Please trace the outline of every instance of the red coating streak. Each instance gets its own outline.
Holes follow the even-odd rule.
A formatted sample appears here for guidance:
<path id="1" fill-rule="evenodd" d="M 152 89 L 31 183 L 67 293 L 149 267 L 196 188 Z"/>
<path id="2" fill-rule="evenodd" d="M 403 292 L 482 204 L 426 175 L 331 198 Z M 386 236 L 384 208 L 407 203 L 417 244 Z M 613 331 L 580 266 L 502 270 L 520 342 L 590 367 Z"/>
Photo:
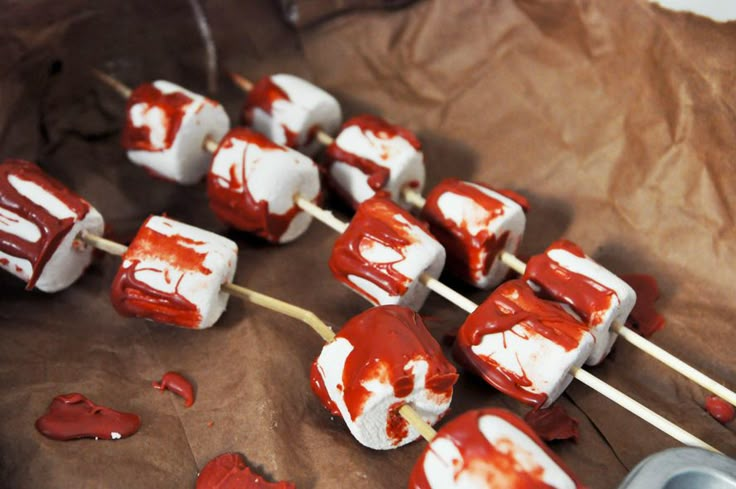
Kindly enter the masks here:
<path id="1" fill-rule="evenodd" d="M 119 412 L 113 409 L 97 405 L 81 394 L 74 393 L 56 396 L 49 407 L 47 412 L 36 421 L 36 429 L 46 437 L 56 440 L 64 441 L 81 438 L 94 438 L 110 440 L 114 439 L 112 433 L 117 433 L 122 438 L 129 437 L 137 432 L 141 424 L 140 418 L 137 414 Z"/>
<path id="2" fill-rule="evenodd" d="M 366 381 L 377 379 L 391 385 L 397 398 L 404 398 L 414 390 L 412 370 L 405 370 L 406 364 L 414 359 L 427 361 L 426 388 L 443 400 L 451 398 L 454 385 L 458 377 L 455 369 L 442 354 L 440 346 L 429 333 L 420 316 L 415 312 L 405 307 L 392 305 L 374 307 L 350 319 L 336 336 L 348 341 L 354 348 L 347 358 L 343 372 L 342 384 L 343 398 L 352 420 L 362 415 L 364 404 L 372 394 L 363 386 Z M 312 388 L 325 407 L 335 415 L 341 415 L 324 387 L 323 380 L 315 361 L 311 371 Z M 398 443 L 406 436 L 408 428 L 404 419 L 396 412 L 389 414 L 386 427 L 387 435 Z M 396 411 L 403 405 L 399 402 L 395 407 Z"/>
<path id="3" fill-rule="evenodd" d="M 711 416 L 721 423 L 724 424 L 731 422 L 736 416 L 736 411 L 733 406 L 726 401 L 714 395 L 706 397 L 705 408 Z"/>
<path id="4" fill-rule="evenodd" d="M 162 151 L 171 147 L 179 130 L 187 108 L 193 101 L 190 97 L 181 92 L 176 92 L 165 94 L 158 89 L 151 83 L 144 83 L 134 90 L 128 100 L 126 108 L 126 122 L 121 137 L 121 144 L 126 150 Z M 152 143 L 150 136 L 150 129 L 147 125 L 135 126 L 131 118 L 131 108 L 138 104 L 147 104 L 145 111 L 157 109 L 164 113 L 163 122 L 166 126 L 166 133 L 162 146 L 157 146 Z"/>
<path id="5" fill-rule="evenodd" d="M 0 231 L 0 251 L 8 255 L 29 261 L 32 266 L 32 273 L 27 282 L 27 289 L 31 290 L 40 276 L 46 264 L 58 247 L 60 243 L 72 229 L 76 221 L 84 219 L 90 209 L 90 205 L 83 199 L 62 184 L 45 173 L 35 164 L 27 161 L 9 159 L 0 164 L 0 209 L 5 209 L 35 224 L 41 236 L 36 242 L 29 242 L 11 233 Z M 11 176 L 37 185 L 55 197 L 65 205 L 75 214 L 76 218 L 59 219 L 42 206 L 38 205 L 15 189 L 9 180 Z"/>
<path id="6" fill-rule="evenodd" d="M 654 277 L 644 274 L 630 274 L 620 276 L 626 282 L 635 290 L 637 299 L 634 307 L 625 324 L 630 327 L 645 338 L 649 338 L 655 333 L 664 328 L 665 324 L 665 318 L 656 311 L 655 302 L 660 298 L 660 293 L 657 281 Z"/>
<path id="7" fill-rule="evenodd" d="M 258 81 L 249 93 L 242 111 L 244 125 L 253 126 L 254 115 L 253 113 L 256 108 L 263 110 L 267 114 L 272 115 L 272 111 L 273 103 L 279 100 L 290 101 L 288 94 L 273 81 L 271 77 L 267 76 Z M 286 137 L 286 145 L 290 147 L 294 148 L 300 145 L 299 134 L 290 130 L 286 125 L 281 124 Z M 307 139 L 303 144 L 307 144 L 312 141 L 317 130 L 310 130 Z"/>
<path id="8" fill-rule="evenodd" d="M 181 397 L 185 400 L 185 407 L 191 407 L 195 400 L 194 390 L 192 384 L 184 377 L 179 373 L 170 371 L 165 373 L 160 382 L 152 382 L 152 386 L 156 389 L 163 391 L 168 390 Z"/>
<path id="9" fill-rule="evenodd" d="M 522 322 L 526 328 L 569 351 L 577 347 L 581 339 L 587 332 L 587 327 L 564 311 L 558 304 L 538 298 L 524 280 L 513 280 L 503 284 L 493 291 L 489 296 L 466 320 L 459 330 L 454 349 L 454 355 L 459 362 L 479 375 L 498 390 L 525 403 L 537 406 L 543 405 L 548 397 L 544 394 L 527 391 L 532 382 L 524 375 L 518 375 L 505 369 L 489 357 L 480 357 L 472 351 L 472 347 L 480 344 L 484 336 L 490 334 L 509 334 L 518 334 L 510 329 Z"/>
<path id="10" fill-rule="evenodd" d="M 430 229 L 447 251 L 447 266 L 452 273 L 472 283 L 488 274 L 498 255 L 505 248 L 508 238 L 508 231 L 498 236 L 489 232 L 488 227 L 490 223 L 504 215 L 504 206 L 503 202 L 488 195 L 474 186 L 451 177 L 443 181 L 428 194 L 425 205 L 421 212 L 421 217 L 429 223 Z M 470 199 L 487 211 L 488 216 L 481 231 L 476 234 L 471 234 L 468 229 L 468 223 L 464 221 L 459 225 L 453 220 L 446 218 L 439 205 L 440 197 L 446 193 L 451 193 Z"/>
<path id="11" fill-rule="evenodd" d="M 210 206 L 217 217 L 227 224 L 239 230 L 253 233 L 271 242 L 278 242 L 296 215 L 302 210 L 296 205 L 283 214 L 270 214 L 268 202 L 264 201 L 256 201 L 248 189 L 246 173 L 246 159 L 248 150 L 252 145 L 267 150 L 287 151 L 286 149 L 255 132 L 245 128 L 235 128 L 226 135 L 215 154 L 215 159 L 221 149 L 233 147 L 233 140 L 244 141 L 247 145 L 242 155 L 242 159 L 231 163 L 229 179 L 225 179 L 210 171 L 207 178 L 207 190 L 210 201 Z"/>
<path id="12" fill-rule="evenodd" d="M 578 425 L 578 421 L 570 416 L 561 405 L 556 404 L 551 407 L 546 409 L 534 409 L 525 415 L 524 419 L 539 436 L 543 440 L 547 441 L 573 439 L 576 442 L 579 435 Z"/>
<path id="13" fill-rule="evenodd" d="M 339 146 L 336 139 L 326 150 L 326 163 L 328 168 L 336 162 L 341 162 L 358 169 L 367 176 L 367 182 L 370 188 L 377 191 L 383 188 L 389 180 L 391 169 L 380 165 L 374 161 L 357 155 Z M 353 126 L 359 127 L 362 132 L 370 132 L 376 137 L 386 140 L 396 137 L 402 137 L 418 151 L 421 151 L 421 144 L 417 138 L 411 131 L 389 123 L 381 118 L 371 115 L 361 115 L 350 119 L 342 125 L 341 131 Z M 338 184 L 332 181 L 332 185 L 344 200 L 351 203 L 356 208 L 359 204 Z M 382 159 L 387 159 L 389 155 L 382 155 Z"/>
<path id="14" fill-rule="evenodd" d="M 329 262 L 334 277 L 367 298 L 374 303 L 378 303 L 376 299 L 363 290 L 354 285 L 348 278 L 350 274 L 369 281 L 391 295 L 399 296 L 405 294 L 411 280 L 394 268 L 397 263 L 405 259 L 404 250 L 415 241 L 410 227 L 396 220 L 396 216 L 402 216 L 407 222 L 426 230 L 428 226 L 421 222 L 387 198 L 380 196 L 375 196 L 360 205 L 348 228 L 335 242 Z M 402 257 L 393 262 L 378 263 L 367 260 L 361 252 L 361 247 L 373 246 L 376 242 L 397 252 Z"/>
<path id="15" fill-rule="evenodd" d="M 547 254 L 553 250 L 562 250 L 581 258 L 587 258 L 581 248 L 568 240 L 558 240 L 553 243 L 541 254 L 533 256 L 528 262 L 524 276 L 524 280 L 530 280 L 543 289 L 545 295 L 557 301 L 567 303 L 592 327 L 600 324 L 602 317 L 610 307 L 612 302 L 617 296 L 614 290 L 610 289 L 590 278 L 566 269 L 550 258 Z"/>
<path id="16" fill-rule="evenodd" d="M 202 470 L 198 477 L 196 484 L 196 489 L 296 489 L 295 485 L 290 482 L 281 482 L 271 483 L 266 481 L 261 477 L 252 472 L 241 455 L 234 453 L 225 453 L 209 461 Z"/>
<path id="17" fill-rule="evenodd" d="M 512 489 L 549 489 L 553 487 L 543 482 L 544 468 L 538 465 L 530 471 L 524 470 L 514 456 L 513 449 L 515 445 L 514 440 L 499 440 L 497 445 L 492 445 L 479 429 L 480 420 L 485 416 L 498 417 L 512 425 L 531 439 L 564 472 L 572 479 L 578 489 L 583 487 L 572 472 L 564 464 L 521 419 L 507 411 L 500 409 L 481 409 L 467 412 L 444 425 L 435 439 L 446 439 L 456 446 L 463 460 L 447 461 L 452 463 L 456 481 L 462 473 L 468 473 L 485 482 L 484 487 Z M 424 470 L 425 459 L 432 450 L 432 443 L 424 451 L 415 465 L 410 478 L 409 489 L 431 489 Z"/>

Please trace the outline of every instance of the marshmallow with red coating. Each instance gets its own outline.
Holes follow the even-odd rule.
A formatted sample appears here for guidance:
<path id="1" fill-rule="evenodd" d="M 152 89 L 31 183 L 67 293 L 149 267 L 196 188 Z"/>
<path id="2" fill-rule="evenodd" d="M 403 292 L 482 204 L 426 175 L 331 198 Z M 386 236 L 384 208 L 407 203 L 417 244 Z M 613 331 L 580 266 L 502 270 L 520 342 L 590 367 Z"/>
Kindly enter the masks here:
<path id="1" fill-rule="evenodd" d="M 133 91 L 127 103 L 126 121 L 122 136 L 122 144 L 132 162 L 143 167 L 155 176 L 183 184 L 194 184 L 201 180 L 208 170 L 211 155 L 204 147 L 205 138 L 209 137 L 218 142 L 230 128 L 230 121 L 224 109 L 219 103 L 167 81 L 156 81 L 142 84 Z"/>
<path id="2" fill-rule="evenodd" d="M 141 318 L 192 329 L 204 329 L 212 326 L 226 309 L 229 295 L 221 289 L 222 285 L 232 281 L 236 269 L 238 249 L 235 243 L 223 237 L 196 227 L 184 224 L 166 217 L 150 216 L 139 230 L 123 257 L 123 261 L 113 282 L 111 296 L 113 306 L 121 315 Z"/>
<path id="3" fill-rule="evenodd" d="M 527 205 L 525 198 L 506 191 L 501 193 L 479 184 L 452 179 L 446 179 L 433 189 L 427 196 L 421 215 L 429 224 L 431 231 L 448 251 L 448 269 L 476 287 L 487 289 L 497 285 L 505 278 L 509 268 L 500 260 L 501 252 L 515 254 L 520 244 L 526 224 L 525 209 Z"/>
<path id="4" fill-rule="evenodd" d="M 363 445 L 376 450 L 396 448 L 416 440 L 420 435 L 398 412 L 403 405 L 410 405 L 422 419 L 431 425 L 437 422 L 449 408 L 457 375 L 454 367 L 443 355 L 438 344 L 428 332 L 420 316 L 406 307 L 396 306 L 378 306 L 363 312 L 346 323 L 333 341 L 325 345 L 312 367 L 312 388 L 327 409 L 344 420 L 353 436 Z"/>
<path id="5" fill-rule="evenodd" d="M 392 304 L 403 305 L 415 310 L 421 308 L 429 293 L 429 289 L 420 281 L 423 274 L 437 279 L 445 264 L 445 249 L 429 232 L 424 224 L 387 198 L 376 196 L 360 205 L 348 228 L 336 241 L 328 264 L 336 278 L 372 303 L 381 305 Z"/>
<path id="6" fill-rule="evenodd" d="M 559 240 L 551 244 L 541 255 L 536 255 L 529 260 L 524 276 L 542 290 L 544 294 L 555 300 L 568 304 L 587 324 L 595 340 L 593 352 L 587 362 L 590 365 L 597 365 L 607 356 L 616 340 L 618 335 L 610 330 L 614 323 L 624 324 L 636 302 L 636 293 L 627 283 L 586 255 L 581 248 L 569 241 Z"/>
<path id="7" fill-rule="evenodd" d="M 344 123 L 338 136 L 326 151 L 328 177 L 332 186 L 343 199 L 356 206 L 375 195 L 377 191 L 387 192 L 393 200 L 405 208 L 410 207 L 402 195 L 402 190 L 407 187 L 421 194 L 425 181 L 425 169 L 421 144 L 415 135 L 409 130 L 393 125 L 378 117 L 370 115 L 362 115 L 353 118 Z"/>
<path id="8" fill-rule="evenodd" d="M 69 286 L 79 278 L 92 260 L 92 248 L 78 238 L 83 231 L 98 235 L 104 232 L 104 221 L 99 212 L 87 202 L 62 184 L 45 173 L 34 163 L 21 160 L 7 160 L 0 165 L 0 267 L 25 281 L 28 289 L 36 288 L 45 292 L 56 292 Z"/>
<path id="9" fill-rule="evenodd" d="M 320 143 L 314 139 L 318 129 L 332 135 L 338 128 L 342 119 L 341 109 L 336 99 L 324 90 L 301 78 L 287 74 L 277 74 L 271 76 L 267 76 L 255 83 L 247 98 L 243 111 L 244 120 L 247 125 L 276 143 L 288 146 L 307 154 L 312 155 L 320 149 Z"/>
<path id="10" fill-rule="evenodd" d="M 415 465 L 410 478 L 409 489 L 520 489 L 537 488 L 576 489 L 584 487 L 558 457 L 552 452 L 523 420 L 503 409 L 480 409 L 467 412 L 445 424 L 425 449 Z"/>
<path id="11" fill-rule="evenodd" d="M 264 136 L 246 128 L 235 128 L 228 133 L 215 153 L 208 176 L 207 188 L 211 209 L 221 220 L 239 230 L 253 233 L 273 243 L 286 243 L 292 241 L 304 233 L 311 223 L 312 217 L 295 204 L 295 196 L 315 203 L 319 200 L 321 189 L 318 167 L 310 158 L 296 151 L 268 140 Z"/>
<path id="12" fill-rule="evenodd" d="M 594 340 L 586 325 L 582 323 L 566 305 L 541 299 L 535 295 L 534 291 L 524 280 L 512 280 L 501 285 L 469 316 L 458 332 L 455 345 L 455 355 L 458 361 L 477 374 L 498 390 L 522 402 L 536 406 L 547 407 L 557 399 L 573 379 L 571 370 L 584 364 L 593 350 Z"/>

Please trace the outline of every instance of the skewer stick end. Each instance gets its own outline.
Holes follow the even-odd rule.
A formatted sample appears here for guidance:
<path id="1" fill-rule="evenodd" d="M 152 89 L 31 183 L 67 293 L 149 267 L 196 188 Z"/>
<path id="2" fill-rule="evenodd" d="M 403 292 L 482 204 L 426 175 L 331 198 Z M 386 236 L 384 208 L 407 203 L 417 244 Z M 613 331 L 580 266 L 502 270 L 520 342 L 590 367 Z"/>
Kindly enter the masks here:
<path id="1" fill-rule="evenodd" d="M 237 73 L 228 71 L 228 75 L 235 85 L 245 92 L 250 92 L 253 88 L 254 85 L 252 81 Z"/>
<path id="2" fill-rule="evenodd" d="M 133 90 L 127 86 L 123 83 L 112 76 L 96 68 L 92 68 L 91 71 L 92 75 L 100 81 L 105 84 L 116 92 L 122 97 L 126 99 L 129 98 Z"/>

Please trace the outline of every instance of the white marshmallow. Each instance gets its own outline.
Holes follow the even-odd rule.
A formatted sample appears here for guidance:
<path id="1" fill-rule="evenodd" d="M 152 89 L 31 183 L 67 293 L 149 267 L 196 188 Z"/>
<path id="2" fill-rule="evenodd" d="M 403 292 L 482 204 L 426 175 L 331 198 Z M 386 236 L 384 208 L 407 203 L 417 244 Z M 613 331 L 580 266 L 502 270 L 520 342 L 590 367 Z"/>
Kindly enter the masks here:
<path id="1" fill-rule="evenodd" d="M 35 275 L 35 287 L 44 292 L 52 293 L 66 288 L 79 278 L 92 260 L 92 248 L 76 238 L 83 230 L 100 236 L 104 230 L 104 221 L 99 212 L 87 202 L 44 173 L 41 169 L 32 163 L 16 160 L 0 164 L 0 174 L 4 181 L 0 185 L 7 190 L 0 190 L 0 195 L 5 204 L 0 204 L 0 267 L 27 282 Z M 52 243 L 59 236 L 52 231 L 44 237 L 44 219 L 56 224 L 66 219 L 70 226 L 58 243 Z M 21 257 L 13 253 L 9 246 L 9 240 L 17 240 L 27 243 L 19 245 L 34 256 Z M 30 214 L 25 212 L 31 204 L 38 207 Z M 48 258 L 44 264 L 40 262 L 42 253 Z M 41 251 L 46 245 L 52 248 Z"/>
<path id="2" fill-rule="evenodd" d="M 128 158 L 134 163 L 142 166 L 159 176 L 183 184 L 195 184 L 206 174 L 210 160 L 210 154 L 202 147 L 206 136 L 210 136 L 218 142 L 230 128 L 230 121 L 224 109 L 219 103 L 166 81 L 156 81 L 139 87 L 132 93 L 128 106 L 126 126 L 123 136 L 123 145 L 127 150 Z M 174 103 L 164 101 L 159 97 L 150 97 L 150 93 L 156 90 L 165 95 L 177 95 L 182 102 L 180 106 Z M 149 137 L 142 139 L 133 136 L 140 131 L 135 128 L 147 128 Z M 151 85 L 156 89 L 151 91 Z M 178 129 L 174 127 L 178 123 Z"/>
<path id="3" fill-rule="evenodd" d="M 505 277 L 509 268 L 499 259 L 502 251 L 515 254 L 520 244 L 525 229 L 526 219 L 523 207 L 513 200 L 499 193 L 477 184 L 449 179 L 442 182 L 429 193 L 425 206 L 422 211 L 422 217 L 429 222 L 431 231 L 448 251 L 448 267 L 455 273 L 477 287 L 486 289 L 497 286 Z M 502 247 L 492 246 L 506 235 L 505 243 Z M 488 256 L 489 250 L 496 251 L 495 256 Z M 487 261 L 491 262 L 489 267 Z"/>
<path id="4" fill-rule="evenodd" d="M 229 295 L 221 290 L 222 285 L 232 281 L 236 269 L 238 248 L 235 243 L 219 235 L 160 216 L 151 216 L 143 225 L 123 258 L 123 262 L 113 284 L 112 300 L 116 309 L 123 315 L 138 317 L 195 329 L 203 329 L 212 326 L 225 310 Z"/>
<path id="5" fill-rule="evenodd" d="M 285 74 L 278 74 L 262 79 L 255 85 L 249 96 L 244 108 L 246 121 L 254 129 L 276 143 L 293 147 L 306 154 L 313 155 L 321 148 L 320 143 L 314 139 L 314 129 L 318 128 L 329 134 L 334 134 L 341 122 L 342 116 L 339 104 L 333 96 L 320 88 L 296 76 Z M 275 97 L 269 93 L 274 87 L 287 97 Z"/>
<path id="6" fill-rule="evenodd" d="M 425 185 L 425 169 L 422 152 L 416 139 L 406 131 L 396 127 L 375 116 L 358 116 L 346 122 L 332 145 L 327 149 L 328 167 L 328 175 L 333 185 L 343 197 L 355 206 L 375 195 L 378 183 L 369 184 L 371 174 L 357 165 L 360 160 L 366 160 L 383 169 L 387 170 L 388 178 L 379 190 L 389 192 L 392 199 L 406 209 L 410 207 L 401 194 L 404 187 L 408 186 L 420 193 Z M 349 153 L 349 158 L 345 157 L 344 153 Z"/>
<path id="7" fill-rule="evenodd" d="M 423 272 L 437 279 L 441 273 L 445 262 L 445 250 L 435 238 L 422 228 L 418 220 L 387 199 L 377 197 L 362 203 L 346 231 L 336 241 L 330 261 L 330 267 L 337 278 L 372 303 L 382 305 L 393 304 L 402 305 L 418 311 L 431 291 L 419 280 Z M 385 236 L 374 234 L 374 223 L 378 223 L 379 231 L 389 233 L 388 239 L 400 243 L 388 244 Z M 389 283 L 388 290 L 368 274 L 378 274 L 380 280 Z M 393 277 L 385 271 L 388 267 L 399 277 Z M 361 273 L 367 269 L 370 273 Z"/>
<path id="8" fill-rule="evenodd" d="M 317 166 L 310 158 L 287 147 L 278 145 L 247 129 L 237 128 L 229 132 L 214 155 L 208 178 L 208 189 L 211 207 L 222 220 L 238 229 L 255 233 L 272 242 L 287 243 L 302 235 L 310 225 L 312 217 L 297 207 L 293 199 L 298 195 L 309 201 L 316 201 L 320 193 L 320 178 Z"/>

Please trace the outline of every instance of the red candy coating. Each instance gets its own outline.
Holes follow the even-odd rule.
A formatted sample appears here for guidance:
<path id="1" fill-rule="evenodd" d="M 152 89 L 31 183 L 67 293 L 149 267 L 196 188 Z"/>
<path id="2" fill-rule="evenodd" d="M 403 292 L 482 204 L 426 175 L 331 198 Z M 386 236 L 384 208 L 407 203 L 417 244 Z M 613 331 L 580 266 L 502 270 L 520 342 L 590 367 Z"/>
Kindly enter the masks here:
<path id="1" fill-rule="evenodd" d="M 626 322 L 627 325 L 646 338 L 650 337 L 665 326 L 665 320 L 663 316 L 658 313 L 655 306 L 655 302 L 659 299 L 660 295 L 659 287 L 655 278 L 649 275 L 643 274 L 629 274 L 620 276 L 626 282 L 636 291 L 637 299 L 634 307 Z"/>
<path id="2" fill-rule="evenodd" d="M 733 406 L 726 401 L 716 396 L 712 395 L 706 398 L 705 404 L 705 408 L 711 416 L 721 423 L 725 424 L 731 422 L 736 416 L 736 411 Z"/>
<path id="3" fill-rule="evenodd" d="M 225 453 L 209 461 L 205 466 L 200 473 L 196 483 L 196 489 L 295 489 L 296 486 L 290 482 L 281 482 L 271 483 L 266 481 L 261 477 L 253 473 L 246 464 L 242 456 L 236 453 Z"/>
<path id="4" fill-rule="evenodd" d="M 190 382 L 179 373 L 170 371 L 170 372 L 165 373 L 160 382 L 153 382 L 152 384 L 154 388 L 162 391 L 167 390 L 181 397 L 185 400 L 185 407 L 189 407 L 193 405 L 195 398 L 193 386 Z"/>
<path id="5" fill-rule="evenodd" d="M 546 409 L 535 409 L 527 413 L 523 418 L 541 438 L 546 441 L 573 439 L 576 442 L 579 436 L 578 421 L 570 416 L 561 405 L 556 404 L 551 407 Z"/>
<path id="6" fill-rule="evenodd" d="M 249 93 L 242 111 L 243 117 L 243 122 L 248 126 L 252 126 L 254 117 L 253 111 L 257 108 L 262 110 L 268 114 L 272 114 L 273 103 L 279 100 L 290 101 L 288 94 L 282 89 L 268 76 L 266 76 L 255 83 L 252 89 Z M 287 126 L 282 124 L 283 129 L 286 137 L 286 145 L 290 147 L 295 147 L 299 145 L 298 134 L 290 130 Z M 309 140 L 304 143 L 308 144 L 314 136 L 310 133 Z"/>

